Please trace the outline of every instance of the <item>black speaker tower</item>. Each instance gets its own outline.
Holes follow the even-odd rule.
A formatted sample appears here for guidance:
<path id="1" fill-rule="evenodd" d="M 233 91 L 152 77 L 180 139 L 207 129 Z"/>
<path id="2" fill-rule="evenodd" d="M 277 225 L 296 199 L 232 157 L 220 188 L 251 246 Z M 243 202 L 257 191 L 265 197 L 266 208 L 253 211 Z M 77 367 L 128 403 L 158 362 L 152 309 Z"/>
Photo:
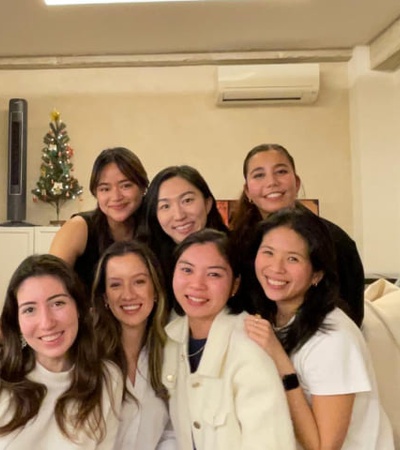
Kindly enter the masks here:
<path id="1" fill-rule="evenodd" d="M 27 100 L 15 98 L 9 101 L 8 145 L 8 171 L 7 194 L 7 222 L 0 225 L 4 226 L 30 226 L 31 224 L 24 222 L 26 215 L 26 201 L 27 157 Z"/>

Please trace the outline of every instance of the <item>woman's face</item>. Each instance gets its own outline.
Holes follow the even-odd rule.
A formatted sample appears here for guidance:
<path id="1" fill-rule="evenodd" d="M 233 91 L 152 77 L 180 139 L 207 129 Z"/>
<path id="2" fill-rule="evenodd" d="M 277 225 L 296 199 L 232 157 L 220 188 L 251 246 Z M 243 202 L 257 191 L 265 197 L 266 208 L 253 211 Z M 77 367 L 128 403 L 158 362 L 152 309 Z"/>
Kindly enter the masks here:
<path id="1" fill-rule="evenodd" d="M 47 369 L 54 372 L 64 371 L 68 369 L 71 364 L 68 357 L 68 353 L 78 335 L 78 313 L 75 300 L 71 298 L 64 285 L 59 278 L 49 275 L 29 277 L 20 285 L 17 291 L 18 315 L 20 330 L 27 343 L 34 351 L 38 362 Z"/>
<path id="2" fill-rule="evenodd" d="M 276 150 L 261 151 L 249 159 L 244 190 L 249 200 L 255 204 L 264 218 L 271 213 L 286 207 L 290 207 L 294 206 L 298 191 L 300 187 L 300 179 L 295 173 L 289 161 L 285 155 Z"/>
<path id="3" fill-rule="evenodd" d="M 278 308 L 284 304 L 289 305 L 296 309 L 303 303 L 304 297 L 311 285 L 319 282 L 322 277 L 322 272 L 315 272 L 310 261 L 308 247 L 306 242 L 298 233 L 291 229 L 283 226 L 273 229 L 264 235 L 256 256 L 255 263 L 255 269 L 257 278 L 261 285 L 266 295 L 269 299 L 278 303 Z"/>
<path id="4" fill-rule="evenodd" d="M 212 198 L 205 199 L 200 190 L 186 180 L 180 177 L 173 177 L 163 182 L 160 186 L 158 195 L 157 214 L 157 218 L 161 227 L 166 234 L 172 238 L 175 243 L 180 243 L 187 236 L 206 227 L 207 217 L 212 205 Z"/>
<path id="5" fill-rule="evenodd" d="M 100 175 L 98 184 L 96 188 L 96 197 L 100 210 L 106 215 L 109 222 L 115 222 L 120 223 L 125 221 L 131 217 L 141 205 L 143 197 L 143 190 L 136 184 L 130 180 L 121 172 L 116 163 L 110 163 L 104 167 Z"/>
<path id="6" fill-rule="evenodd" d="M 222 256 L 214 243 L 206 243 L 202 244 L 194 244 L 186 249 L 179 258 L 176 264 L 173 279 L 173 288 L 176 299 L 189 319 L 189 324 L 194 338 L 205 338 L 215 317 L 225 306 L 232 293 L 233 287 L 233 275 L 232 270 L 226 259 Z"/>
<path id="7" fill-rule="evenodd" d="M 152 279 L 148 269 L 141 257 L 133 253 L 128 253 L 123 255 L 111 257 L 108 261 L 106 267 L 106 291 L 105 300 L 110 310 L 115 317 L 121 324 L 123 328 L 136 328 L 144 331 L 149 316 L 155 304 L 155 291 Z"/>

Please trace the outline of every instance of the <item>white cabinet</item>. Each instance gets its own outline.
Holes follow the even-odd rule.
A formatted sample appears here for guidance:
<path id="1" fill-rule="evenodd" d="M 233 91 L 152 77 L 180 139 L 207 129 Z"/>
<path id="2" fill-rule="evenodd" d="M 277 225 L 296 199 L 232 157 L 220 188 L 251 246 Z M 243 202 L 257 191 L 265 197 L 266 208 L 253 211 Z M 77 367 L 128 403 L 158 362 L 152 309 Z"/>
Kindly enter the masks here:
<path id="1" fill-rule="evenodd" d="M 28 256 L 34 253 L 45 253 L 49 251 L 51 242 L 59 227 L 0 227 L 0 312 L 4 301 L 5 293 L 10 279 L 13 273 L 20 263 Z"/>

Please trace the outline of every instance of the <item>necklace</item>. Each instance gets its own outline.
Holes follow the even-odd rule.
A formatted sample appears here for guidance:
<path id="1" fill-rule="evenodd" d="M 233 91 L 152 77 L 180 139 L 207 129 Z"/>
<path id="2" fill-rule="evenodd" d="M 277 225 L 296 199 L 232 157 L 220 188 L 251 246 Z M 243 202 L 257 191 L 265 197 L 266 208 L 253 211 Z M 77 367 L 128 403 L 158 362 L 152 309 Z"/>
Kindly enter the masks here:
<path id="1" fill-rule="evenodd" d="M 201 353 L 204 349 L 206 344 L 204 344 L 204 345 L 194 352 L 193 353 L 189 353 L 188 356 L 189 358 L 197 355 Z"/>

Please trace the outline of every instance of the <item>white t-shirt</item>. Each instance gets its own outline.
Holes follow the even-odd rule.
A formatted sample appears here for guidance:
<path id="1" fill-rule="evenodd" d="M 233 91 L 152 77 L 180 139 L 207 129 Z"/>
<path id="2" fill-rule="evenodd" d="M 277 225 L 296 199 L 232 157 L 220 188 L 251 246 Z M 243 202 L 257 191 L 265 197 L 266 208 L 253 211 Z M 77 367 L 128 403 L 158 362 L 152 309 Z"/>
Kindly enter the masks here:
<path id="1" fill-rule="evenodd" d="M 356 393 L 350 425 L 342 450 L 394 450 L 393 435 L 389 421 L 380 404 L 372 365 L 366 344 L 360 330 L 340 309 L 336 308 L 325 317 L 324 324 L 330 328 L 325 331 L 319 331 L 313 336 L 291 357 L 307 400 L 311 403 L 311 395 L 335 395 Z M 303 448 L 298 444 L 299 449 Z"/>
<path id="2" fill-rule="evenodd" d="M 107 429 L 106 437 L 99 445 L 84 434 L 73 433 L 74 438 L 78 439 L 80 443 L 74 443 L 62 434 L 55 419 L 54 410 L 55 404 L 59 396 L 69 388 L 71 381 L 71 370 L 64 372 L 50 372 L 37 362 L 35 367 L 28 375 L 29 379 L 46 385 L 47 391 L 37 416 L 30 420 L 25 426 L 6 435 L 0 437 L 0 450 L 27 450 L 31 449 L 46 450 L 110 450 L 114 442 L 118 426 L 118 416 L 122 398 L 123 380 L 119 371 L 113 364 L 107 364 L 110 373 L 111 391 L 115 401 L 115 413 L 112 408 L 108 391 L 104 385 L 102 400 L 103 413 Z M 0 423 L 5 425 L 11 418 L 9 407 L 9 392 L 3 391 L 0 400 Z"/>
<path id="3" fill-rule="evenodd" d="M 144 348 L 140 353 L 134 386 L 128 378 L 127 383 L 127 387 L 130 393 L 135 397 L 136 401 L 129 396 L 123 404 L 117 438 L 115 442 L 114 450 L 176 450 L 177 446 L 174 433 L 169 418 L 167 407 L 164 401 L 156 396 L 148 378 L 148 356 L 147 352 Z"/>

